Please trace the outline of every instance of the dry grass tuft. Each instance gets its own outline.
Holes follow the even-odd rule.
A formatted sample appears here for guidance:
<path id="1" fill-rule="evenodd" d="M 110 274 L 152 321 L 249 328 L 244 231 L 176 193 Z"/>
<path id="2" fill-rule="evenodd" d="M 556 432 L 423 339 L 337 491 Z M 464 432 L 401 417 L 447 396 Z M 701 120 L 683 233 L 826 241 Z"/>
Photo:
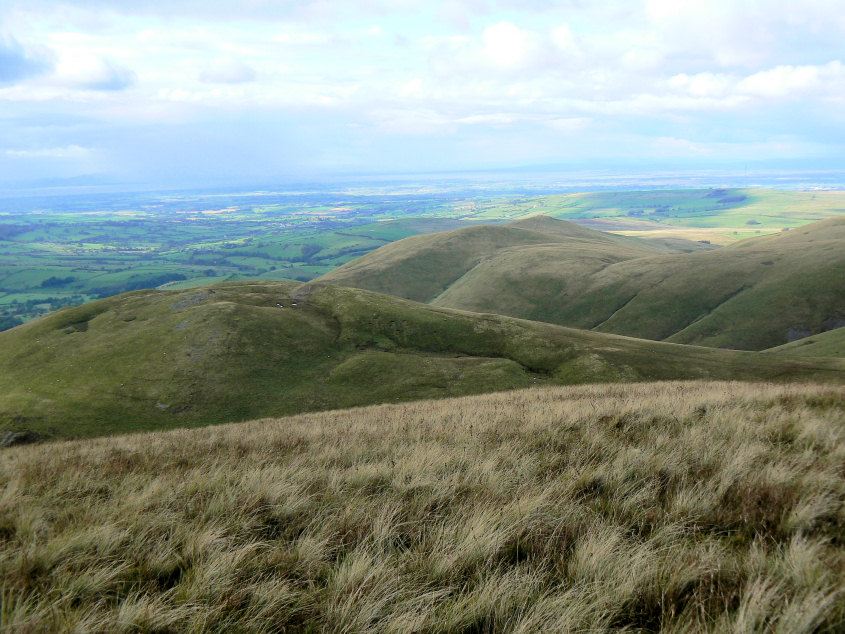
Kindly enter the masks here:
<path id="1" fill-rule="evenodd" d="M 0 453 L 0 622 L 2 631 L 179 632 L 598 632 L 614 630 L 684 632 L 823 632 L 845 628 L 845 422 L 842 387 L 689 382 L 538 389 L 306 415 L 234 425 L 7 449 Z"/>

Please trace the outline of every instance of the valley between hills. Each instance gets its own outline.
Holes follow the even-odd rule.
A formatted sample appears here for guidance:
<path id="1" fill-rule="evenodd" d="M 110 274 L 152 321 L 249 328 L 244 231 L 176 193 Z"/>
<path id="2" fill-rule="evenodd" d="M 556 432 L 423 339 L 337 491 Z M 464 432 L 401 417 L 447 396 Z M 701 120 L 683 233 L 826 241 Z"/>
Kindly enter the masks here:
<path id="1" fill-rule="evenodd" d="M 0 418 L 6 431 L 35 439 L 79 437 L 227 422 L 378 403 L 505 390 L 538 385 L 692 379 L 807 381 L 842 383 L 845 378 L 845 358 L 792 356 L 788 349 L 773 353 L 731 350 L 654 341 L 423 304 L 383 294 L 322 283 L 235 282 L 182 291 L 139 291 L 60 311 L 1 334 L 0 362 L 6 369 L 0 378 Z"/>

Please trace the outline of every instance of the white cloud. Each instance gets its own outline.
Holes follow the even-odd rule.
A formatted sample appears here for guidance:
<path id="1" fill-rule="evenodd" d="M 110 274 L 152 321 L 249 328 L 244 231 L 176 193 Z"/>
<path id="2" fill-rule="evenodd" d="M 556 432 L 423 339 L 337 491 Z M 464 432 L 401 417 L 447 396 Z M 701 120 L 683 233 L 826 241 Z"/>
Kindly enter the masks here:
<path id="1" fill-rule="evenodd" d="M 555 47 L 568 56 L 579 56 L 583 54 L 577 38 L 570 27 L 565 24 L 561 24 L 552 28 L 550 32 L 550 37 Z"/>
<path id="2" fill-rule="evenodd" d="M 455 124 L 449 121 L 447 117 L 433 109 L 418 108 L 416 109 L 405 108 L 401 109 L 384 109 L 376 110 L 370 113 L 370 118 L 382 130 L 394 134 L 399 134 L 413 136 L 419 136 L 442 135 L 454 132 Z"/>
<path id="3" fill-rule="evenodd" d="M 47 158 L 58 159 L 79 159 L 89 157 L 92 153 L 92 149 L 73 145 L 63 147 L 59 147 L 32 149 L 7 149 L 3 151 L 5 155 L 11 157 L 27 159 Z"/>
<path id="4" fill-rule="evenodd" d="M 485 56 L 496 66 L 506 70 L 517 70 L 537 62 L 541 52 L 542 44 L 536 33 L 520 28 L 508 22 L 501 22 L 486 29 L 482 36 Z"/>
<path id="5" fill-rule="evenodd" d="M 779 66 L 744 76 L 732 74 L 704 72 L 693 75 L 679 74 L 672 77 L 667 81 L 667 85 L 695 97 L 714 99 L 726 97 L 742 97 L 763 100 L 804 99 L 821 95 L 834 97 L 845 94 L 845 66 L 839 59 L 821 65 Z"/>
<path id="6" fill-rule="evenodd" d="M 735 83 L 735 79 L 728 75 L 716 73 L 706 72 L 690 76 L 683 73 L 672 77 L 667 81 L 671 87 L 680 89 L 695 97 L 712 98 L 720 98 L 726 95 Z"/>
<path id="7" fill-rule="evenodd" d="M 801 97 L 820 92 L 841 91 L 845 80 L 845 67 L 840 61 L 836 60 L 822 66 L 780 66 L 748 76 L 738 84 L 738 90 L 746 94 L 763 97 Z"/>
<path id="8" fill-rule="evenodd" d="M 464 117 L 457 119 L 456 122 L 461 124 L 478 125 L 478 124 L 500 126 L 507 125 L 512 123 L 517 119 L 513 116 L 505 113 L 497 113 L 493 114 L 481 114 Z"/>
<path id="9" fill-rule="evenodd" d="M 0 35 L 0 84 L 15 83 L 43 74 L 52 66 L 51 52 L 41 47 L 26 47 L 13 37 Z"/>
<path id="10" fill-rule="evenodd" d="M 55 69 L 55 74 L 59 82 L 73 87 L 93 90 L 116 91 L 124 90 L 136 83 L 137 77 L 133 71 L 94 54 L 73 51 L 63 54 Z"/>
<path id="11" fill-rule="evenodd" d="M 425 96 L 425 92 L 423 90 L 423 83 L 421 78 L 417 77 L 402 84 L 399 89 L 399 94 L 405 97 L 421 97 Z"/>
<path id="12" fill-rule="evenodd" d="M 593 119 L 585 117 L 570 117 L 566 118 L 555 118 L 551 119 L 546 122 L 548 126 L 560 132 L 569 133 L 579 132 L 588 129 L 593 123 Z"/>
<path id="13" fill-rule="evenodd" d="M 730 157 L 736 159 L 757 158 L 761 157 L 772 158 L 792 158 L 810 156 L 819 153 L 820 145 L 806 142 L 793 138 L 774 134 L 774 138 L 761 141 L 694 141 L 686 138 L 668 137 L 660 137 L 652 140 L 648 145 L 650 152 L 654 155 L 669 157 L 687 157 L 691 156 L 712 157 Z"/>
<path id="14" fill-rule="evenodd" d="M 628 130 L 645 130 L 664 150 L 716 156 L 732 147 L 686 141 L 690 129 L 728 135 L 736 126 L 764 137 L 777 125 L 805 128 L 808 135 L 842 135 L 841 102 L 845 101 L 845 74 L 839 53 L 845 32 L 840 0 L 809 0 L 806 11 L 797 0 L 658 0 L 590 2 L 538 0 L 381 0 L 281 2 L 258 0 L 234 5 L 215 0 L 179 3 L 96 0 L 10 0 L 0 8 L 0 65 L 5 57 L 19 63 L 14 80 L 0 78 L 0 100 L 10 107 L 37 106 L 46 128 L 53 114 L 71 113 L 91 123 L 89 129 L 202 121 L 215 130 L 223 116 L 243 123 L 259 112 L 269 121 L 287 116 L 290 122 L 307 115 L 323 119 L 332 130 L 359 130 L 361 140 L 374 130 L 400 142 L 404 136 L 446 138 L 453 133 L 481 145 L 486 139 L 537 135 L 525 145 L 535 147 L 557 133 L 614 151 L 612 137 Z M 80 134 L 63 139 L 22 140 L 20 148 L 97 146 L 101 136 Z M 35 41 L 54 53 L 57 63 L 27 68 Z M 0 112 L 0 136 L 17 141 L 17 128 Z M 3 32 L 15 33 L 15 40 L 3 39 Z"/>
<path id="15" fill-rule="evenodd" d="M 707 145 L 680 138 L 670 137 L 659 137 L 652 142 L 651 146 L 662 154 L 667 155 L 696 155 L 709 154 L 713 153 L 713 148 Z"/>
<path id="16" fill-rule="evenodd" d="M 625 69 L 635 72 L 645 72 L 658 70 L 665 59 L 664 53 L 655 47 L 645 47 L 637 46 L 624 53 L 621 61 Z"/>
<path id="17" fill-rule="evenodd" d="M 273 38 L 274 41 L 284 44 L 291 45 L 324 45 L 331 42 L 331 37 L 326 33 L 296 31 L 287 31 L 276 34 Z"/>
<path id="18" fill-rule="evenodd" d="M 232 84 L 249 82 L 255 80 L 256 76 L 256 70 L 238 58 L 230 57 L 220 57 L 207 63 L 200 73 L 200 80 L 207 83 L 225 83 Z"/>
<path id="19" fill-rule="evenodd" d="M 731 0 L 710 0 L 703 2 L 696 0 L 646 0 L 646 11 L 657 38 L 668 52 L 694 62 L 699 61 L 714 63 L 721 67 L 751 67 L 764 62 L 775 42 L 768 18 L 770 14 L 757 0 L 738 2 Z"/>

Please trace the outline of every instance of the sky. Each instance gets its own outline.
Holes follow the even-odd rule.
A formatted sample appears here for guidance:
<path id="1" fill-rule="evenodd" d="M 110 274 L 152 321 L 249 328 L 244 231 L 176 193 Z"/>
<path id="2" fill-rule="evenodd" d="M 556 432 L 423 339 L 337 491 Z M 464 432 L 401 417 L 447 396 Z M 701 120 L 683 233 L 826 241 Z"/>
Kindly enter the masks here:
<path id="1" fill-rule="evenodd" d="M 602 168 L 608 166 L 737 168 L 765 163 L 843 167 L 845 154 L 845 16 L 839 0 L 337 0 L 0 0 L 0 187 L 78 179 L 170 185 L 266 182 L 360 174 L 472 171 L 550 166 Z"/>

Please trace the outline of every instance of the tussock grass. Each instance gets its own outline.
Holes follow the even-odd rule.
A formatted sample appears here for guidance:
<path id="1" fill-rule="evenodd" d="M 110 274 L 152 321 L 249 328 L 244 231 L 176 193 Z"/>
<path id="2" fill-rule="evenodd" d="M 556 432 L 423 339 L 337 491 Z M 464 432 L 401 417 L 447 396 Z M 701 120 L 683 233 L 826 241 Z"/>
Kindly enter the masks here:
<path id="1" fill-rule="evenodd" d="M 547 388 L 330 412 L 241 424 L 13 448 L 0 451 L 0 619 L 2 631 L 205 632 L 596 632 L 617 630 L 683 632 L 822 632 L 845 627 L 845 505 L 845 391 L 842 387 L 701 382 L 668 382 Z"/>

